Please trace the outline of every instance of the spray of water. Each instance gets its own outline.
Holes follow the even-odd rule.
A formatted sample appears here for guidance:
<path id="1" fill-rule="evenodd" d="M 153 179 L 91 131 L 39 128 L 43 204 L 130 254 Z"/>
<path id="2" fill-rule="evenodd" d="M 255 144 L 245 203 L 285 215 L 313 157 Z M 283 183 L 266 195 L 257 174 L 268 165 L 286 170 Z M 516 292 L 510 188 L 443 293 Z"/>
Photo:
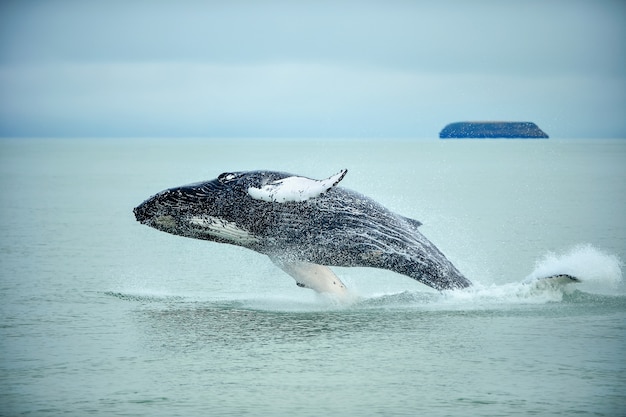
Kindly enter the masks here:
<path id="1" fill-rule="evenodd" d="M 624 293 L 622 277 L 622 263 L 616 256 L 608 254 L 588 244 L 578 245 L 563 253 L 549 252 L 536 262 L 534 270 L 524 280 L 505 284 L 483 284 L 479 281 L 475 281 L 473 286 L 462 290 L 450 291 L 439 294 L 432 294 L 428 297 L 410 297 L 406 293 L 383 297 L 389 303 L 412 304 L 420 304 L 429 308 L 462 309 L 477 309 L 527 304 L 542 304 L 562 301 L 565 294 L 578 290 L 587 293 L 612 295 Z M 579 283 L 566 279 L 547 279 L 545 278 L 565 274 L 578 278 Z"/>
<path id="2" fill-rule="evenodd" d="M 580 289 L 587 292 L 600 293 L 612 293 L 622 285 L 622 263 L 617 256 L 605 253 L 589 244 L 578 245 L 566 252 L 561 254 L 550 252 L 537 261 L 533 272 L 525 280 L 530 281 L 544 277 L 559 274 L 567 274 L 576 277 L 581 280 Z"/>

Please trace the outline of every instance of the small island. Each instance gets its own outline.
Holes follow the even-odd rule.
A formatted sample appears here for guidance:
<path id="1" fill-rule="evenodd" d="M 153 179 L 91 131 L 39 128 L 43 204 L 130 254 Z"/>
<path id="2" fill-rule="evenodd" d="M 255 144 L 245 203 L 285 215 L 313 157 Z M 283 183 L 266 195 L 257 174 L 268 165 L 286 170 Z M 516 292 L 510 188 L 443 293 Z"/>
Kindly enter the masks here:
<path id="1" fill-rule="evenodd" d="M 481 122 L 476 121 L 472 122 L 457 122 L 449 124 L 440 132 L 439 136 L 441 139 L 464 138 L 478 138 L 482 139 L 495 138 L 500 138 L 511 139 L 515 138 L 536 139 L 545 139 L 549 137 L 546 133 L 541 130 L 535 123 L 529 122 L 490 121 Z"/>

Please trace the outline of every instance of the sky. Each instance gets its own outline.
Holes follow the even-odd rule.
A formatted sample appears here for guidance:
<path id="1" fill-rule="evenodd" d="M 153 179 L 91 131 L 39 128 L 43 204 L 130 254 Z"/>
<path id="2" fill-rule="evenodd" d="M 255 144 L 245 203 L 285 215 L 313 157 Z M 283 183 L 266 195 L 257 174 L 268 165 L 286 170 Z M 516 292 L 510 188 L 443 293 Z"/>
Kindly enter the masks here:
<path id="1" fill-rule="evenodd" d="M 4 0 L 0 2 L 0 137 L 302 137 L 435 138 L 447 123 L 468 120 L 533 121 L 554 138 L 603 137 L 626 137 L 626 0 L 431 1 L 283 1 L 277 0 L 181 1 Z"/>

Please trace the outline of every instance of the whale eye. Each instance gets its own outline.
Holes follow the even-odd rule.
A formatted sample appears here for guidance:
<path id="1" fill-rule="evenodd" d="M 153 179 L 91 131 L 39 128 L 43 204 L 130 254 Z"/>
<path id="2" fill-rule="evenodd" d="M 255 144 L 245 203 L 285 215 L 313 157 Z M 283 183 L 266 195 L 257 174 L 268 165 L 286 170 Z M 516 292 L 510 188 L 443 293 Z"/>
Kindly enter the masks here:
<path id="1" fill-rule="evenodd" d="M 221 183 L 226 183 L 232 181 L 238 177 L 238 175 L 234 173 L 223 173 L 218 176 L 218 181 Z"/>

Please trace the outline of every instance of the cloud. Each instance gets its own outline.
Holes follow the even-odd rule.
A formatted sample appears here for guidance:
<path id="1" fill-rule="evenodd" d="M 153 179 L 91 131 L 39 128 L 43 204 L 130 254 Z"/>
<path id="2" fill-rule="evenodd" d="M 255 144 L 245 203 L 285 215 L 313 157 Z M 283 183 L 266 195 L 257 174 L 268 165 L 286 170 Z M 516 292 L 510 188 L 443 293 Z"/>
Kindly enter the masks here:
<path id="1" fill-rule="evenodd" d="M 579 120 L 615 116 L 609 109 L 623 108 L 623 80 L 585 78 L 577 76 L 561 77 L 484 76 L 471 73 L 465 74 L 422 73 L 341 66 L 292 63 L 253 65 L 220 65 L 188 63 L 114 64 L 51 65 L 0 70 L 0 87 L 6 93 L 0 103 L 1 135 L 19 135 L 22 131 L 30 135 L 115 136 L 300 136 L 435 137 L 444 124 L 457 119 L 506 119 L 535 120 L 553 135 L 561 119 L 574 113 Z M 561 128 L 565 135 L 576 135 L 576 131 Z M 593 97 L 603 90 L 601 102 Z M 605 129 L 599 133 L 609 135 L 616 133 Z M 576 103 L 586 104 L 576 109 Z M 584 133 L 598 134 L 592 130 Z"/>
<path id="2" fill-rule="evenodd" d="M 271 2 L 126 2 L 4 2 L 0 21 L 0 135 L 87 136 L 417 136 L 435 137 L 446 122 L 467 119 L 533 120 L 554 136 L 625 136 L 626 127 L 622 116 L 626 110 L 625 7 L 619 2 L 469 2 L 455 1 L 433 2 Z"/>

